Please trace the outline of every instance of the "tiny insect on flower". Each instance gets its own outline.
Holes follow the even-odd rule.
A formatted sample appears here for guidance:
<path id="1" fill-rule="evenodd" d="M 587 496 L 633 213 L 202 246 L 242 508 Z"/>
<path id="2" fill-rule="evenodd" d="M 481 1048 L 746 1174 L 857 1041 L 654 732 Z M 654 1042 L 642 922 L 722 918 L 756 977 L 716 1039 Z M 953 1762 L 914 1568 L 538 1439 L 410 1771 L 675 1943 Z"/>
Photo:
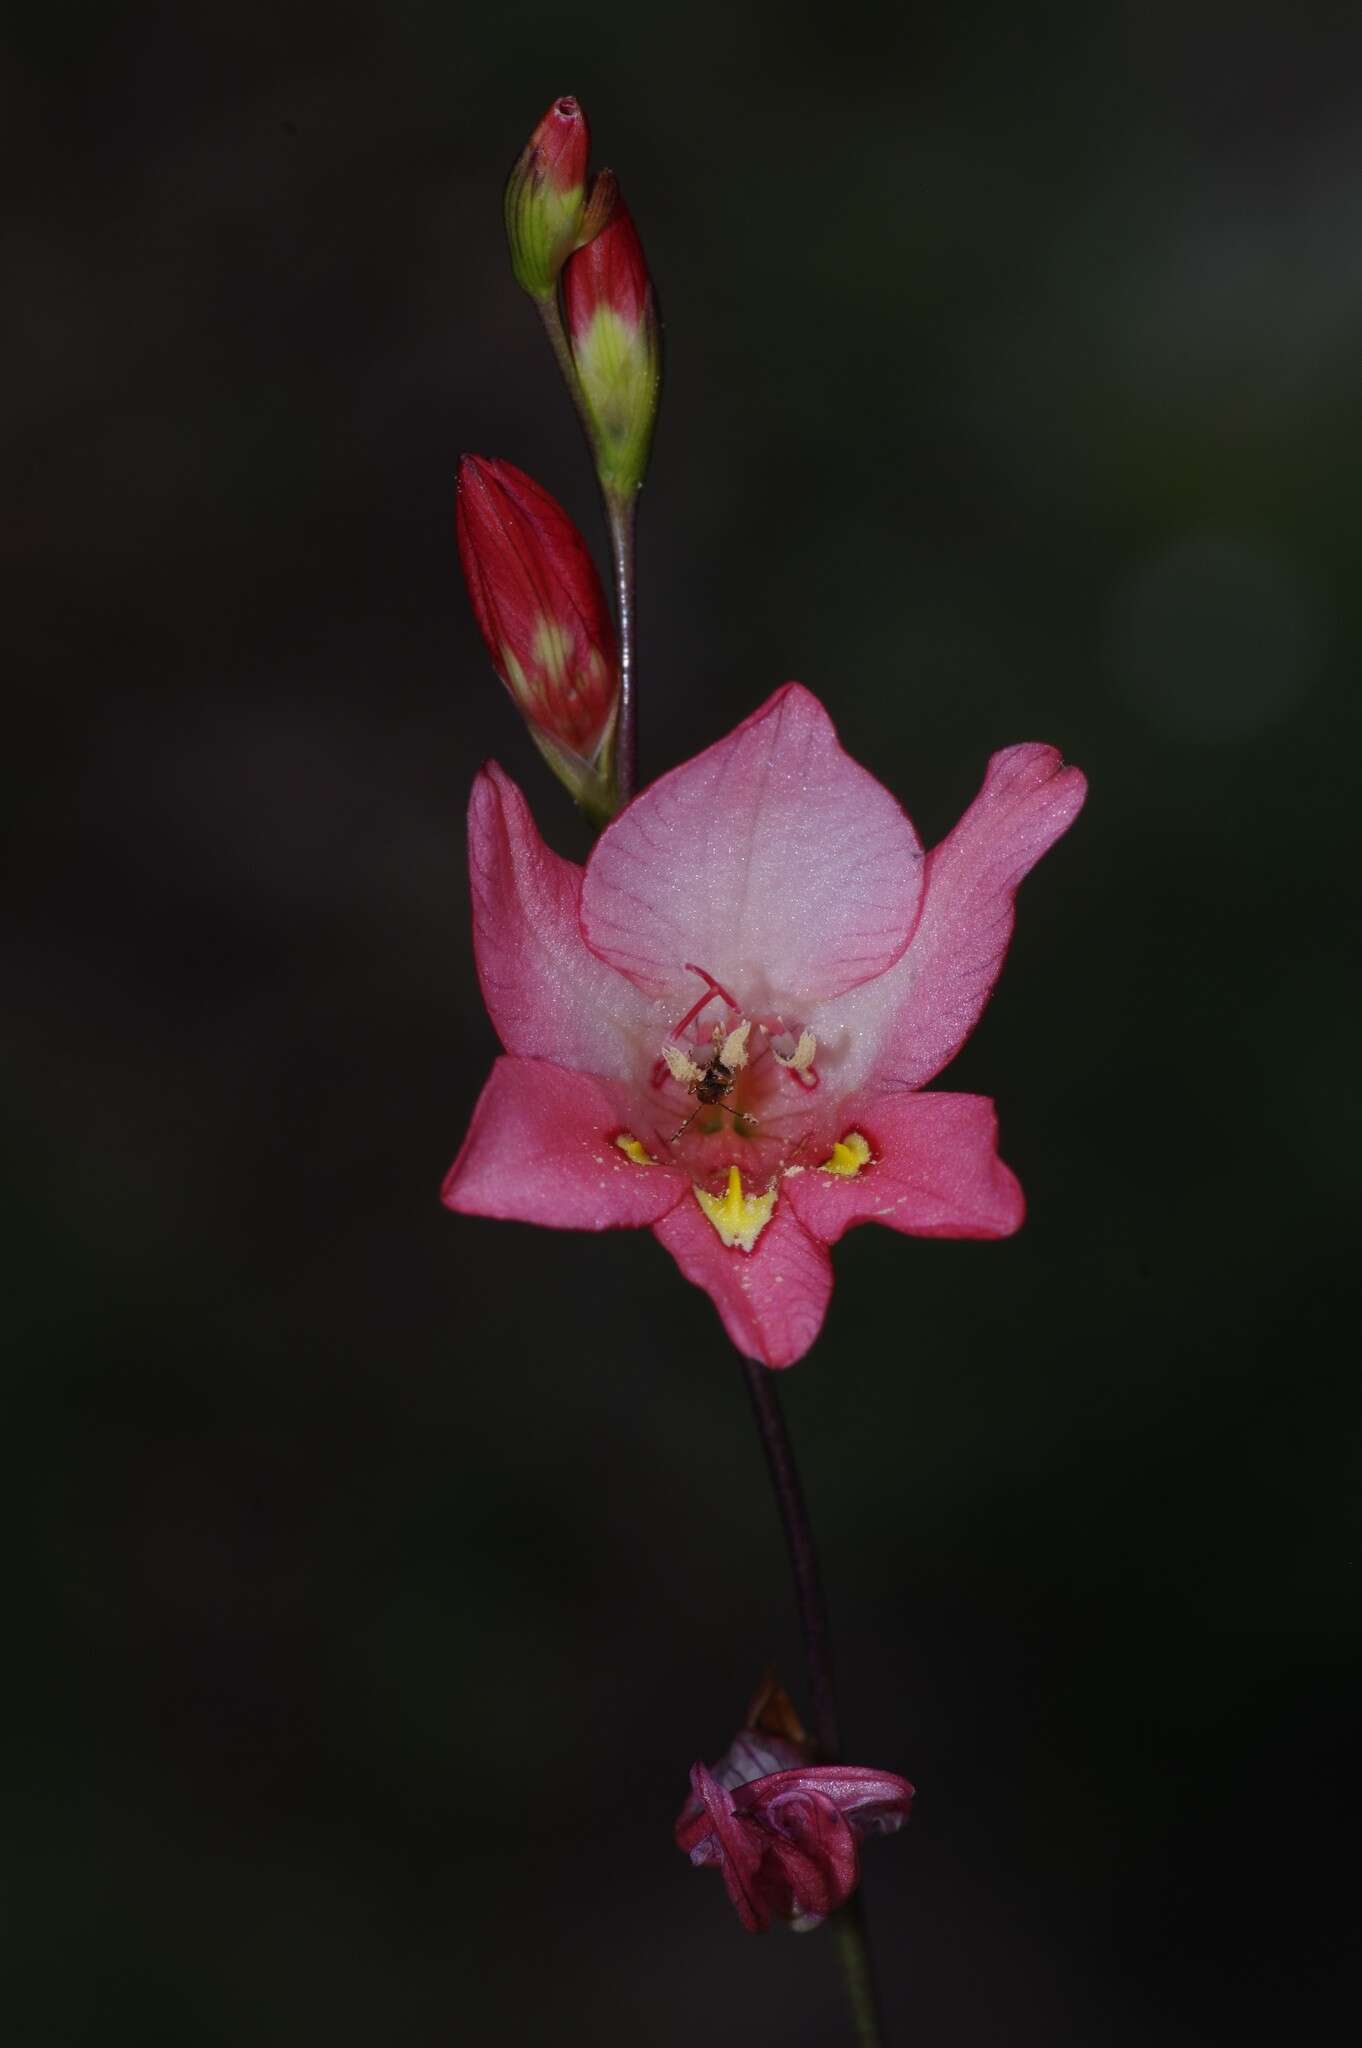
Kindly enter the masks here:
<path id="1" fill-rule="evenodd" d="M 982 1096 L 924 1090 L 972 1031 L 1005 959 L 1018 884 L 1081 808 L 1086 783 L 1052 748 L 1027 743 L 992 756 L 981 792 L 949 835 L 927 855 L 897 800 L 841 749 L 828 716 L 810 692 L 790 684 L 726 738 L 648 787 L 606 827 L 583 870 L 546 849 L 518 789 L 492 764 L 478 777 L 469 814 L 475 945 L 484 998 L 504 1046 L 443 1189 L 447 1206 L 466 1213 L 572 1228 L 650 1226 L 686 1276 L 709 1293 L 735 1346 L 773 1368 L 791 1365 L 817 1338 L 833 1285 L 829 1247 L 852 1225 L 873 1221 L 918 1237 L 1001 1238 L 1018 1229 L 1025 1210 L 1017 1180 L 997 1156 L 994 1105 Z"/>

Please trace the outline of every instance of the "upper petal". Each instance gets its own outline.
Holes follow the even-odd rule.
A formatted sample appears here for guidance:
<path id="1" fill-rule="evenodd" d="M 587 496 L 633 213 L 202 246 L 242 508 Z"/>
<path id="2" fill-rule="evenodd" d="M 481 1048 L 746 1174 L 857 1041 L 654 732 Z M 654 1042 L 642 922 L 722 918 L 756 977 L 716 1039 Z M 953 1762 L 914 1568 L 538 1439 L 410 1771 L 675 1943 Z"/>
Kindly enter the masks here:
<path id="1" fill-rule="evenodd" d="M 921 889 L 922 849 L 911 824 L 892 794 L 842 751 L 826 711 L 808 691 L 791 683 L 726 738 L 652 784 L 604 831 L 587 864 L 581 900 L 582 924 L 591 949 L 649 994 L 671 995 L 683 988 L 685 962 L 697 962 L 754 1008 L 834 996 L 882 972 L 902 953 L 914 925 Z"/>
<path id="2" fill-rule="evenodd" d="M 611 1092 L 596 1079 L 539 1061 L 503 1057 L 496 1062 L 477 1105 L 465 1142 L 444 1183 L 443 1202 L 456 1211 L 557 1227 L 595 1230 L 653 1224 L 690 1191 L 688 1177 L 672 1166 L 636 1163 L 613 1141 L 622 1126 Z"/>
<path id="3" fill-rule="evenodd" d="M 584 942 L 578 912 L 583 871 L 545 846 L 521 791 L 495 763 L 488 763 L 475 780 L 469 810 L 469 862 L 476 960 L 484 999 L 498 1035 L 509 1052 L 595 1073 L 624 1074 L 637 1064 L 636 1041 L 656 1037 L 661 1031 L 633 984 L 601 961 Z"/>
<path id="4" fill-rule="evenodd" d="M 734 1794 L 735 1811 L 762 1814 L 786 1792 L 798 1786 L 816 1792 L 862 1833 L 887 1833 L 896 1831 L 906 1821 L 914 1791 L 913 1785 L 897 1774 L 868 1768 L 840 1765 L 804 1765 L 737 1788 Z"/>
<path id="5" fill-rule="evenodd" d="M 821 1328 L 832 1286 L 831 1262 L 824 1247 L 809 1236 L 782 1198 L 751 1252 L 726 1247 L 689 1193 L 656 1228 L 656 1234 L 689 1280 L 709 1292 L 731 1341 L 743 1354 L 774 1368 L 791 1365 L 809 1349 Z"/>
<path id="6" fill-rule="evenodd" d="M 992 755 L 981 791 L 949 835 L 927 857 L 921 914 L 906 952 L 885 976 L 809 1022 L 821 1038 L 841 1047 L 838 1083 L 848 1093 L 873 1076 L 897 1087 L 921 1087 L 949 1062 L 976 1024 L 1001 969 L 1014 926 L 1014 896 L 1023 877 L 1073 821 L 1086 796 L 1086 779 L 1051 747 L 1025 743 Z"/>
<path id="7" fill-rule="evenodd" d="M 870 1163 L 848 1177 L 815 1169 L 788 1176 L 782 1187 L 804 1227 L 823 1242 L 834 1243 L 851 1225 L 872 1220 L 913 1235 L 961 1238 L 997 1238 L 1012 1234 L 1024 1220 L 1025 1204 L 1018 1181 L 996 1153 L 997 1123 L 993 1101 L 970 1094 L 905 1092 L 870 1097 L 844 1112 L 847 1130 L 856 1129 L 868 1140 L 873 1156 Z"/>

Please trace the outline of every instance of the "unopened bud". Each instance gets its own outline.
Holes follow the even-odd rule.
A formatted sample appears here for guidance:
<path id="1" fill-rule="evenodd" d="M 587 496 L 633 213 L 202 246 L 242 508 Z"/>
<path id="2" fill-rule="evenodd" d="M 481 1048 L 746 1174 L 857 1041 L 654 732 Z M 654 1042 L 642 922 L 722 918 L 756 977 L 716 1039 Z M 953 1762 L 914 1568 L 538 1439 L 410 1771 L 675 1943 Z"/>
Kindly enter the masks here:
<path id="1" fill-rule="evenodd" d="M 511 693 L 549 763 L 586 809 L 607 815 L 613 806 L 610 755 L 619 685 L 616 638 L 605 595 L 585 543 L 568 514 L 541 486 L 508 462 L 469 455 L 459 468 L 456 524 L 459 551 L 473 609 L 496 672 Z"/>
<path id="2" fill-rule="evenodd" d="M 558 98 L 544 115 L 510 174 L 505 193 L 505 218 L 513 271 L 522 288 L 538 299 L 550 298 L 567 257 L 604 223 L 613 202 L 613 180 L 588 194 L 589 128 L 584 114 L 574 97 Z"/>
<path id="3" fill-rule="evenodd" d="M 660 341 L 655 301 L 640 241 L 625 207 L 617 200 L 608 224 L 569 260 L 563 275 L 564 306 L 573 356 L 594 435 L 600 480 L 607 493 L 626 496 L 636 490 L 644 476 L 658 403 L 660 376 Z"/>

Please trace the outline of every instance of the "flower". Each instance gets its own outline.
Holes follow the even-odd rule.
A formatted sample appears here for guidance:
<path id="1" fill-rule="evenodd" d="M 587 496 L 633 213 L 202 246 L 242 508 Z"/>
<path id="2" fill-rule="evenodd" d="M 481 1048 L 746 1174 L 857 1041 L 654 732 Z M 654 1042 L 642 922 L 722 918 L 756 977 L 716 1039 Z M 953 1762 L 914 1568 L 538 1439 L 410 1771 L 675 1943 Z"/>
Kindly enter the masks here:
<path id="1" fill-rule="evenodd" d="M 496 1062 L 443 1191 L 454 1211 L 574 1228 L 650 1226 L 688 1278 L 709 1292 L 733 1343 L 772 1368 L 791 1365 L 816 1339 L 832 1288 L 829 1248 L 852 1225 L 873 1220 L 912 1235 L 997 1239 L 1018 1229 L 1025 1209 L 1016 1179 L 997 1157 L 994 1105 L 978 1095 L 921 1092 L 974 1028 L 1008 949 L 1017 884 L 1080 809 L 1085 780 L 1047 745 L 1017 745 L 992 756 L 980 793 L 948 836 L 927 856 L 897 800 L 844 752 L 818 699 L 790 683 L 727 737 L 649 786 L 605 828 L 583 870 L 544 847 L 520 792 L 494 763 L 479 773 L 469 812 L 475 950 L 485 1002 L 508 1056 Z"/>
<path id="2" fill-rule="evenodd" d="M 607 492 L 628 496 L 642 483 L 657 410 L 661 370 L 659 331 L 653 292 L 640 241 L 624 203 L 617 198 L 608 225 L 570 258 L 563 273 L 563 301 L 572 352 L 592 426 L 599 479 Z"/>
<path id="3" fill-rule="evenodd" d="M 870 1833 L 895 1833 L 907 1820 L 914 1787 L 897 1774 L 844 1765 L 787 1764 L 784 1754 L 797 1746 L 751 1729 L 743 1731 L 713 1770 L 698 1762 L 691 1771 L 691 1792 L 676 1822 L 675 1841 L 695 1866 L 718 1865 L 743 1926 L 750 1932 L 764 1931 L 773 1917 L 790 1922 L 797 1931 L 809 1931 L 849 1898 L 859 1882 L 859 1842 Z"/>
<path id="4" fill-rule="evenodd" d="M 579 797 L 608 750 L 618 701 L 619 673 L 616 637 L 605 595 L 586 545 L 570 517 L 545 489 L 509 462 L 465 454 L 459 466 L 456 521 L 458 547 L 472 606 L 496 672 L 510 692 L 551 764 Z"/>

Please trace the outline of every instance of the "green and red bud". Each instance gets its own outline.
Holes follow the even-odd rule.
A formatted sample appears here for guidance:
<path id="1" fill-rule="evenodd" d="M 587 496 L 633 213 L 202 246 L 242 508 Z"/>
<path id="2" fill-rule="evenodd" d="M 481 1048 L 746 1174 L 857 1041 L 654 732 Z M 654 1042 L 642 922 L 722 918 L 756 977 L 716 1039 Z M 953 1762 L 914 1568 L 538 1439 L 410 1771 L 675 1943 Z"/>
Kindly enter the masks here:
<path id="1" fill-rule="evenodd" d="M 574 97 L 556 99 L 537 126 L 510 175 L 505 192 L 505 218 L 513 271 L 518 283 L 534 297 L 543 301 L 553 294 L 560 271 L 571 253 L 602 228 L 614 204 L 614 179 L 606 172 L 588 189 L 589 128 L 584 114 Z"/>
<path id="2" fill-rule="evenodd" d="M 474 613 L 495 670 L 517 703 L 540 750 L 577 799 L 590 811 L 607 814 L 613 809 L 611 751 L 619 688 L 617 640 L 603 588 L 582 536 L 567 513 L 539 484 L 508 462 L 468 455 L 459 464 L 456 522 L 459 553 Z"/>
<path id="3" fill-rule="evenodd" d="M 570 344 L 594 438 L 600 481 L 608 494 L 627 497 L 642 483 L 657 410 L 660 379 L 660 336 L 654 295 L 638 235 L 624 206 L 617 198 L 609 222 L 569 259 L 563 274 L 563 297 Z"/>

